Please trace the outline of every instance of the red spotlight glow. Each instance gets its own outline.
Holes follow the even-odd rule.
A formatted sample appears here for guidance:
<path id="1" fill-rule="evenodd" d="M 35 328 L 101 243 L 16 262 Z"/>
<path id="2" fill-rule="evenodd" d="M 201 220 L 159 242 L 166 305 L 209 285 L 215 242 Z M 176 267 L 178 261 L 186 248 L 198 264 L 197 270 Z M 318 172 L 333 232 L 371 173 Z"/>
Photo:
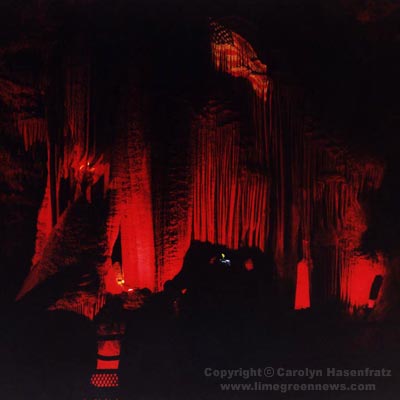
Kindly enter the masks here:
<path id="1" fill-rule="evenodd" d="M 341 282 L 342 290 L 342 298 L 354 307 L 371 306 L 372 304 L 369 298 L 371 287 L 376 275 L 384 275 L 383 259 L 378 259 L 378 261 L 371 260 L 363 257 L 356 257 L 351 260 L 350 266 L 347 271 L 343 274 Z"/>

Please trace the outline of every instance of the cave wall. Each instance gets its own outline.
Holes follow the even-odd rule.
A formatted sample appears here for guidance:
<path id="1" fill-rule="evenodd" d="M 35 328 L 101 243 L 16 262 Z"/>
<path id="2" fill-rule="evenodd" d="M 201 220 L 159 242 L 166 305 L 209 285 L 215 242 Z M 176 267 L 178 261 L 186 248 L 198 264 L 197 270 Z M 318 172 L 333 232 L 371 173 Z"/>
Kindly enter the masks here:
<path id="1" fill-rule="evenodd" d="M 264 251 L 269 248 L 274 256 L 280 280 L 285 283 L 290 304 L 298 308 L 308 307 L 310 303 L 308 290 L 311 286 L 311 299 L 314 306 L 340 300 L 351 309 L 367 304 L 372 283 L 376 275 L 384 274 L 384 261 L 381 254 L 374 261 L 361 253 L 361 238 L 367 228 L 363 199 L 381 186 L 384 170 L 384 162 L 358 152 L 318 131 L 318 127 L 309 125 L 302 105 L 304 98 L 299 90 L 270 79 L 267 74 L 267 66 L 260 61 L 251 45 L 239 35 L 218 24 L 211 23 L 212 50 L 215 68 L 234 77 L 247 79 L 254 93 L 253 110 L 253 131 L 244 153 L 240 143 L 240 129 L 235 118 L 229 117 L 229 109 L 219 106 L 209 107 L 200 125 L 195 153 L 197 162 L 194 183 L 194 238 L 235 248 L 254 245 Z M 294 298 L 304 299 L 298 305 Z"/>
<path id="2" fill-rule="evenodd" d="M 373 277 L 384 272 L 383 255 L 371 260 L 360 253 L 361 237 L 368 227 L 364 204 L 369 195 L 381 186 L 385 163 L 329 136 L 305 110 L 303 90 L 270 76 L 267 57 L 262 59 L 246 38 L 223 24 L 215 21 L 210 23 L 210 51 L 216 80 L 228 78 L 229 85 L 235 86 L 235 81 L 244 80 L 249 84 L 241 89 L 243 107 L 232 105 L 229 93 L 216 96 L 211 89 L 199 108 L 182 108 L 182 118 L 190 121 L 188 125 L 168 127 L 151 136 L 151 120 L 157 117 L 147 105 L 155 91 L 144 88 L 139 77 L 147 75 L 134 63 L 120 67 L 127 59 L 118 60 L 113 73 L 122 75 L 120 91 L 106 91 L 109 84 L 88 37 L 75 38 L 67 46 L 57 45 L 48 49 L 40 85 L 19 85 L 2 80 L 2 100 L 11 104 L 14 129 L 23 140 L 25 152 L 34 152 L 35 147 L 45 145 L 47 149 L 46 185 L 37 215 L 37 232 L 31 270 L 19 294 L 21 298 L 40 283 L 73 266 L 85 272 L 78 291 L 73 285 L 65 290 L 55 307 L 75 310 L 92 318 L 101 307 L 106 293 L 123 293 L 143 286 L 157 291 L 179 271 L 191 240 L 207 241 L 233 248 L 256 247 L 273 255 L 288 307 L 302 308 L 338 300 L 350 308 L 366 305 Z M 166 146 L 159 146 L 160 137 L 171 135 L 174 128 L 176 137 Z M 93 255 L 91 262 L 80 254 L 79 248 Z M 107 113 L 112 120 L 105 124 Z M 244 116 L 249 108 L 251 116 Z"/>

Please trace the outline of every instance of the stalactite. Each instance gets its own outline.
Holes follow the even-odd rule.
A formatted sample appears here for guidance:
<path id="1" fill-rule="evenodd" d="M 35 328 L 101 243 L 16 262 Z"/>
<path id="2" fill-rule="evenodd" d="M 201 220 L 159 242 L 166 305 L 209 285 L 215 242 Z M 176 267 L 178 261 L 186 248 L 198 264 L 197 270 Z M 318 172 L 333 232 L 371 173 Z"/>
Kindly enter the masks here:
<path id="1" fill-rule="evenodd" d="M 89 60 L 78 62 L 72 57 L 69 61 L 66 68 L 65 79 L 64 112 L 64 137 L 63 152 L 61 159 L 60 177 L 66 177 L 72 173 L 77 176 L 81 165 L 86 165 L 87 162 L 93 163 L 96 154 L 94 144 L 93 131 L 90 126 L 91 114 L 90 104 L 91 102 L 91 71 L 90 73 L 91 65 Z"/>
<path id="2" fill-rule="evenodd" d="M 196 240 L 224 245 L 234 249 L 241 247 L 256 247 L 265 251 L 267 218 L 268 212 L 268 186 L 267 177 L 260 171 L 251 171 L 247 165 L 248 158 L 243 155 L 240 146 L 240 125 L 230 116 L 231 112 L 222 105 L 211 101 L 195 122 L 197 129 L 195 136 L 194 154 L 193 213 L 193 238 Z"/>
<path id="3" fill-rule="evenodd" d="M 28 118 L 17 116 L 16 122 L 18 131 L 23 138 L 24 142 L 25 150 L 27 151 L 36 143 L 45 143 L 47 136 L 47 129 L 46 120 L 43 118 Z"/>
<path id="4" fill-rule="evenodd" d="M 50 198 L 50 180 L 48 175 L 46 187 L 41 206 L 38 213 L 37 222 L 37 231 L 35 243 L 35 250 L 31 267 L 38 263 L 43 253 L 44 248 L 51 232 L 52 228 L 52 214 Z M 25 151 L 30 151 L 34 144 L 41 143 L 46 143 L 48 135 L 47 126 L 47 121 L 43 118 L 26 117 L 24 114 L 15 114 L 16 129 L 23 138 Z"/>
<path id="5" fill-rule="evenodd" d="M 193 236 L 195 240 L 227 245 L 235 249 L 239 243 L 238 231 L 239 227 L 233 219 L 237 218 L 235 211 L 237 204 L 237 189 L 239 161 L 239 129 L 236 123 L 221 126 L 217 125 L 218 114 L 225 111 L 210 107 L 208 114 L 204 119 L 200 116 L 199 127 L 196 140 L 194 159 L 194 200 L 193 223 Z M 227 231 L 229 226 L 231 230 Z"/>
<path id="6" fill-rule="evenodd" d="M 267 67 L 258 58 L 253 48 L 245 39 L 228 28 L 214 21 L 211 25 L 211 49 L 215 68 L 236 78 L 240 77 L 249 80 L 255 96 L 253 103 L 253 118 L 255 133 L 255 157 L 265 170 L 264 177 L 268 176 L 268 183 L 263 190 L 266 216 L 260 223 L 264 243 L 260 248 L 270 248 L 274 255 L 279 277 L 298 284 L 294 301 L 295 308 L 302 308 L 308 301 L 303 301 L 309 280 L 315 273 L 320 279 L 312 282 L 322 288 L 311 288 L 312 291 L 324 293 L 322 301 L 332 298 L 341 299 L 349 308 L 367 304 L 366 290 L 359 296 L 355 277 L 362 267 L 368 277 L 359 283 L 372 281 L 376 273 L 382 274 L 383 264 L 382 256 L 379 263 L 368 261 L 358 253 L 362 235 L 366 228 L 365 213 L 360 203 L 360 197 L 380 187 L 383 175 L 383 164 L 377 160 L 367 158 L 347 148 L 346 144 L 336 142 L 306 125 L 301 105 L 301 97 L 294 88 L 287 88 L 279 82 L 272 82 L 267 75 Z M 203 197 L 211 185 L 206 184 L 195 197 L 210 205 L 195 216 L 194 227 L 198 227 L 197 238 L 214 241 L 214 225 L 204 215 L 216 213 L 213 208 L 220 200 L 217 194 L 210 193 Z M 206 177 L 210 182 L 222 167 L 206 158 L 211 172 L 198 171 L 199 177 Z M 211 133 L 214 129 L 204 122 L 203 127 Z M 258 71 L 257 80 L 252 79 L 251 71 Z M 220 149 L 216 153 L 218 157 L 223 157 L 224 152 Z M 236 185 L 236 193 L 242 193 L 240 186 Z M 210 201 L 214 196 L 219 200 L 214 203 Z M 239 220 L 246 226 L 247 221 Z M 211 160 L 213 152 L 209 150 Z"/>
<path id="7" fill-rule="evenodd" d="M 252 126 L 247 130 L 243 128 L 243 121 L 226 101 L 210 100 L 193 121 L 189 149 L 190 161 L 177 161 L 181 155 L 178 146 L 169 155 L 172 159 L 167 171 L 159 175 L 167 179 L 166 187 L 158 188 L 151 166 L 151 155 L 140 91 L 130 86 L 118 110 L 116 130 L 112 135 L 115 140 L 107 150 L 96 143 L 96 127 L 93 123 L 92 65 L 89 55 L 69 54 L 63 71 L 56 71 L 48 98 L 47 121 L 37 118 L 17 118 L 17 127 L 23 137 L 26 149 L 46 138 L 48 149 L 48 180 L 38 217 L 36 244 L 32 270 L 21 291 L 21 296 L 62 268 L 72 265 L 68 255 L 61 260 L 56 253 L 65 237 L 76 246 L 82 226 L 74 226 L 66 233 L 65 222 L 73 209 L 79 222 L 82 217 L 75 207 L 83 207 L 89 212 L 96 209 L 92 196 L 93 187 L 100 182 L 109 206 L 105 224 L 105 241 L 99 231 L 100 255 L 91 265 L 97 278 L 87 291 L 67 292 L 53 307 L 73 310 L 93 318 L 103 305 L 105 293 L 115 294 L 140 288 L 161 289 L 164 282 L 178 273 L 191 239 L 223 245 L 233 249 L 253 247 L 273 253 L 280 281 L 289 282 L 291 301 L 295 308 L 307 308 L 319 292 L 322 300 L 339 299 L 351 308 L 364 306 L 367 287 L 376 274 L 383 275 L 384 261 L 381 256 L 378 262 L 368 260 L 358 253 L 367 218 L 360 199 L 380 186 L 384 169 L 382 163 L 359 154 L 305 123 L 302 94 L 267 76 L 267 66 L 258 57 L 253 47 L 240 35 L 216 22 L 211 22 L 211 50 L 215 68 L 233 77 L 248 80 L 252 98 Z M 119 236 L 121 245 L 121 260 L 113 264 L 112 255 Z M 363 285 L 362 293 L 357 288 L 358 282 Z M 74 260 L 78 259 L 70 245 Z"/>
<path id="8" fill-rule="evenodd" d="M 48 112 L 45 120 L 34 118 L 17 120 L 17 126 L 24 138 L 25 148 L 29 149 L 37 141 L 47 141 L 48 161 L 47 169 L 48 179 L 42 203 L 38 214 L 35 253 L 32 260 L 32 268 L 18 296 L 20 298 L 45 280 L 68 268 L 75 268 L 75 264 L 83 257 L 76 253 L 81 245 L 82 249 L 88 245 L 86 252 L 93 251 L 93 269 L 89 275 L 85 275 L 86 265 L 82 266 L 85 290 L 75 288 L 65 292 L 49 309 L 65 309 L 82 314 L 92 319 L 99 311 L 104 304 L 104 297 L 96 275 L 102 276 L 103 264 L 100 258 L 103 244 L 100 232 L 99 236 L 89 239 L 87 244 L 80 242 L 89 233 L 82 230 L 89 227 L 91 223 L 83 221 L 79 209 L 91 205 L 91 189 L 102 177 L 108 185 L 109 165 L 95 148 L 94 132 L 90 125 L 91 116 L 90 105 L 91 101 L 90 92 L 90 63 L 88 57 L 81 59 L 71 54 L 64 70 L 58 71 L 48 98 L 53 103 L 50 109 L 58 112 L 54 115 Z M 91 240 L 97 240 L 97 251 L 93 250 Z M 89 202 L 82 206 L 81 195 Z M 66 182 L 63 186 L 62 181 Z"/>
<path id="9" fill-rule="evenodd" d="M 382 164 L 377 160 L 366 158 L 360 155 L 354 157 L 343 144 L 335 143 L 326 138 L 316 137 L 311 136 L 305 146 L 312 148 L 311 153 L 315 155 L 318 168 L 314 194 L 311 200 L 313 211 L 313 223 L 311 227 L 314 232 L 314 236 L 319 236 L 319 246 L 323 246 L 332 250 L 331 257 L 323 261 L 328 267 L 330 271 L 328 285 L 326 289 L 326 297 L 339 298 L 352 310 L 356 307 L 367 306 L 370 287 L 376 274 L 383 274 L 384 268 L 384 259 L 380 256 L 378 262 L 368 259 L 359 253 L 362 236 L 367 229 L 365 212 L 360 204 L 360 197 L 372 190 L 376 190 L 381 185 L 384 169 Z M 317 260 L 321 269 L 322 261 Z"/>
<path id="10" fill-rule="evenodd" d="M 108 291 L 115 293 L 116 282 L 120 284 L 120 292 L 131 290 L 136 287 L 147 287 L 153 290 L 156 286 L 152 200 L 150 182 L 150 171 L 149 148 L 144 142 L 143 129 L 140 123 L 142 117 L 134 101 L 126 102 L 125 107 L 121 112 L 120 130 L 117 134 L 116 145 L 111 153 L 111 166 L 109 162 L 110 154 L 103 149 L 96 148 L 95 129 L 91 125 L 92 116 L 91 105 L 91 68 L 88 56 L 77 58 L 71 55 L 62 75 L 64 89 L 54 91 L 55 95 L 63 94 L 62 111 L 57 113 L 57 119 L 50 115 L 49 130 L 45 129 L 35 121 L 21 120 L 18 125 L 24 135 L 26 149 L 47 134 L 48 144 L 48 180 L 38 217 L 36 246 L 32 264 L 32 270 L 26 280 L 18 298 L 22 296 L 46 279 L 76 260 L 73 249 L 65 250 L 66 259 L 61 258 L 63 253 L 56 254 L 59 250 L 59 241 L 68 236 L 71 242 L 78 241 L 80 229 L 64 227 L 65 216 L 71 213 L 70 209 L 86 198 L 87 207 L 102 207 L 98 204 L 92 206 L 92 189 L 102 178 L 103 193 L 109 195 L 110 209 L 106 224 L 105 261 L 96 260 L 92 273 L 97 273 L 98 284 L 97 289 L 90 287 L 88 291 L 67 292 L 53 305 L 53 309 L 66 309 L 77 312 L 92 318 L 98 313 L 104 303 L 104 294 Z M 122 253 L 122 270 L 123 278 L 117 282 L 117 276 L 113 272 L 111 260 L 112 250 L 119 232 L 121 233 Z M 61 135 L 57 136 L 56 131 L 62 131 Z M 38 133 L 42 127 L 44 132 Z M 99 243 L 99 250 L 103 246 Z"/>

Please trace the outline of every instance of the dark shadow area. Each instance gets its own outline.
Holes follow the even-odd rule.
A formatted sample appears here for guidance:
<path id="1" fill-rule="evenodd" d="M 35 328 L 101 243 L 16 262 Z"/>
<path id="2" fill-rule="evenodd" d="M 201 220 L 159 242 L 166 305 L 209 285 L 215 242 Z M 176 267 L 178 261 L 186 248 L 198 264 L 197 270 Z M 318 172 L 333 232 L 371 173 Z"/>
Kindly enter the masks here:
<path id="1" fill-rule="evenodd" d="M 13 307 L 2 313 L 7 322 L 2 328 L 0 337 L 1 343 L 1 389 L 2 397 L 16 400 L 35 399 L 51 400 L 56 398 L 64 400 L 71 399 L 80 399 L 85 391 L 91 374 L 95 367 L 96 350 L 96 336 L 94 326 L 89 320 L 74 313 L 64 312 L 52 312 L 27 309 L 23 310 L 19 307 Z"/>
<path id="2" fill-rule="evenodd" d="M 348 318 L 338 306 L 328 305 L 317 310 L 289 311 L 281 309 L 274 280 L 274 265 L 267 262 L 268 257 L 257 249 L 245 249 L 234 251 L 207 243 L 194 242 L 188 251 L 181 272 L 171 281 L 167 282 L 163 292 L 150 296 L 143 307 L 136 311 L 126 313 L 127 326 L 120 366 L 121 392 L 124 398 L 130 398 L 133 393 L 141 399 L 179 399 L 183 398 L 206 399 L 232 398 L 238 399 L 292 396 L 299 398 L 361 398 L 376 399 L 383 395 L 387 396 L 399 389 L 396 376 L 400 373 L 396 353 L 400 348 L 396 338 L 400 330 L 399 324 L 375 323 L 361 320 L 355 321 Z M 332 384 L 371 383 L 376 385 L 376 391 L 351 393 L 342 390 L 295 392 L 286 395 L 279 391 L 221 391 L 220 383 L 245 383 L 252 384 L 256 382 L 267 384 Z M 248 370 L 267 367 L 304 370 L 321 369 L 324 376 L 314 378 L 294 377 L 237 377 L 223 379 L 213 376 L 210 371 L 216 369 Z M 350 378 L 327 377 L 327 368 L 348 369 L 390 369 L 390 376 L 378 378 L 374 377 Z M 253 261 L 254 268 L 250 270 L 249 258 Z"/>

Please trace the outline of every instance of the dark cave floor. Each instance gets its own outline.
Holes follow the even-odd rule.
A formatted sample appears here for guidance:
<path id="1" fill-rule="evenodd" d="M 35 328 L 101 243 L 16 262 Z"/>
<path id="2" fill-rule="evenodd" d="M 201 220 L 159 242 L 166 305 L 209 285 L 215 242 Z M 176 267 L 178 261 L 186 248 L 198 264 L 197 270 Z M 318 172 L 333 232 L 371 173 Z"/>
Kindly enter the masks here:
<path id="1" fill-rule="evenodd" d="M 221 315 L 187 316 L 176 319 L 166 315 L 156 315 L 150 309 L 126 313 L 127 331 L 123 341 L 120 365 L 120 380 L 119 399 L 216 399 L 281 398 L 285 397 L 329 399 L 365 398 L 370 399 L 398 399 L 400 368 L 398 357 L 400 348 L 400 323 L 377 323 L 347 320 L 328 313 L 302 311 L 268 319 L 249 317 L 233 313 Z M 82 317 L 66 312 L 24 313 L 16 311 L 4 316 L 1 342 L 2 366 L 2 399 L 84 399 L 90 375 L 95 369 L 96 339 L 94 324 Z M 220 383 L 254 384 L 254 382 L 278 384 L 376 384 L 376 391 L 291 391 L 287 393 L 266 391 L 221 391 Z M 273 367 L 276 373 L 274 378 L 259 377 L 223 379 L 204 375 L 207 367 L 216 370 L 256 369 Z M 326 368 L 366 370 L 365 368 L 391 370 L 391 377 L 326 377 Z M 323 377 L 276 377 L 278 368 L 302 370 L 323 370 Z"/>
<path id="2" fill-rule="evenodd" d="M 128 335 L 125 345 L 125 356 L 121 361 L 121 376 L 124 398 L 129 399 L 132 392 L 144 399 L 173 398 L 217 399 L 221 398 L 238 399 L 293 396 L 303 398 L 315 397 L 320 398 L 397 398 L 400 369 L 398 358 L 400 346 L 398 342 L 400 325 L 345 321 L 328 315 L 313 315 L 307 312 L 298 312 L 266 323 L 259 320 L 222 316 L 206 320 L 201 318 L 164 325 L 160 330 L 157 322 L 152 322 L 142 336 Z M 220 383 L 252 384 L 256 382 L 278 384 L 350 384 L 376 384 L 375 391 L 344 392 L 340 391 L 293 391 L 288 393 L 257 391 L 221 391 Z M 254 369 L 272 367 L 275 372 L 274 378 L 260 377 L 222 379 L 218 377 L 205 376 L 207 368 L 221 370 Z M 326 368 L 366 370 L 365 368 L 390 370 L 389 377 L 326 377 Z M 279 367 L 288 370 L 322 370 L 322 377 L 276 377 Z"/>

